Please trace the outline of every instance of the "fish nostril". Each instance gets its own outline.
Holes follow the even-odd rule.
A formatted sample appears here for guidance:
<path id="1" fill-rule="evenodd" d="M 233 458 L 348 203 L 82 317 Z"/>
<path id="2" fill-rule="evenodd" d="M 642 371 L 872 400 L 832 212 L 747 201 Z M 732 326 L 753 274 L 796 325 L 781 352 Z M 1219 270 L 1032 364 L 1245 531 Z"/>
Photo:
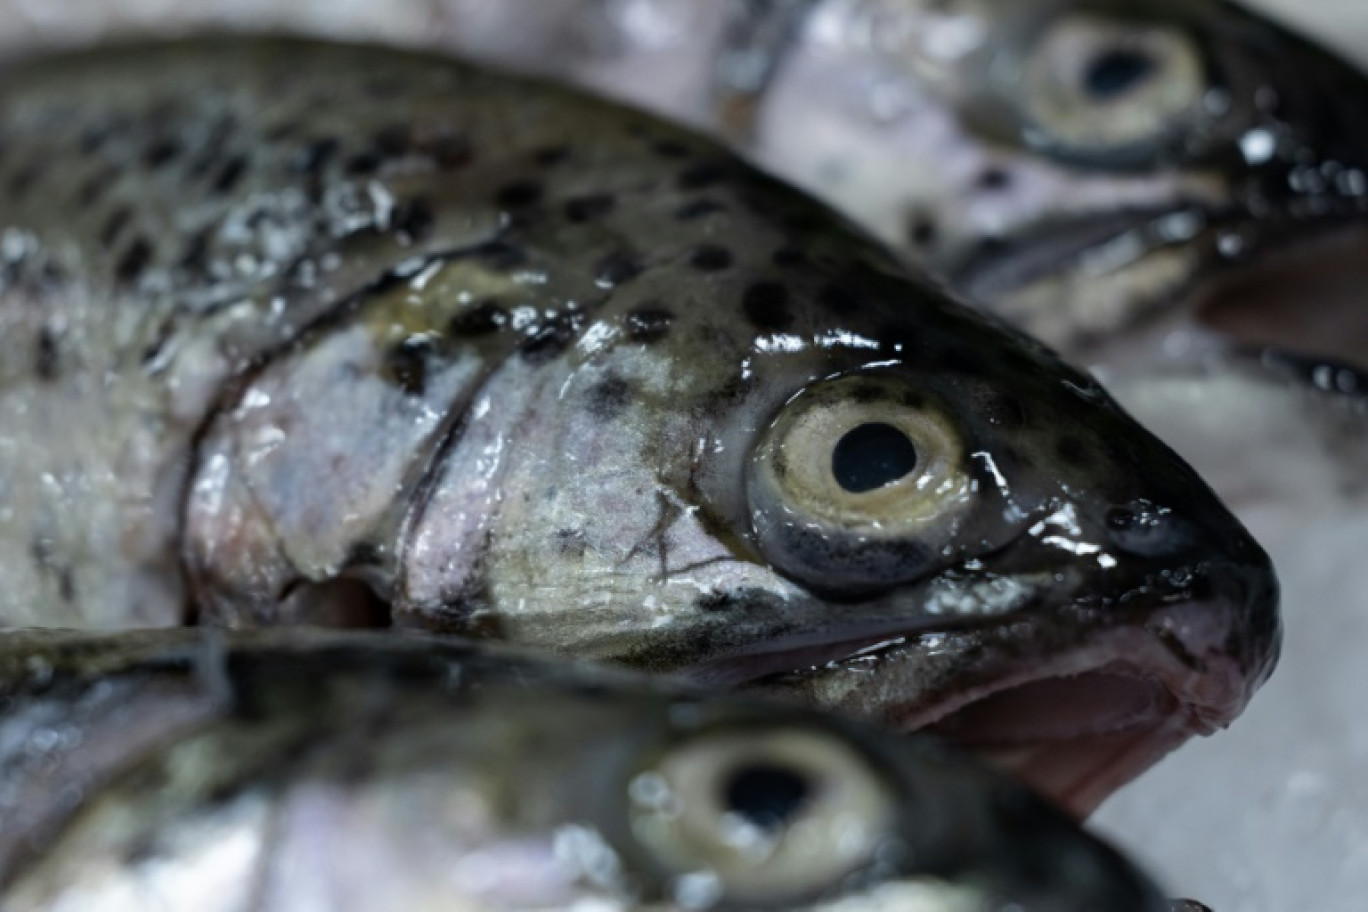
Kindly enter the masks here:
<path id="1" fill-rule="evenodd" d="M 1105 521 L 1108 529 L 1114 532 L 1124 532 L 1133 528 L 1140 519 L 1135 511 L 1127 507 L 1114 507 L 1108 511 L 1105 517 Z"/>
<path id="2" fill-rule="evenodd" d="M 1147 501 L 1137 501 L 1130 504 L 1112 507 L 1105 513 L 1104 522 L 1109 539 L 1118 548 L 1135 556 L 1152 558 L 1174 554 L 1190 546 L 1195 540 L 1191 524 L 1167 508 L 1157 506 Z"/>

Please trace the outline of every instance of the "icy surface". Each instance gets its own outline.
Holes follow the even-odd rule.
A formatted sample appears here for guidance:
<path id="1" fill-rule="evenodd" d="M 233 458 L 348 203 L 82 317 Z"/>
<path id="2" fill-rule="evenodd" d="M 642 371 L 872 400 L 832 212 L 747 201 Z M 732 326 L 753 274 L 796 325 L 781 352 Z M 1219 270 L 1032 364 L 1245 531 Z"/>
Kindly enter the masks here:
<path id="1" fill-rule="evenodd" d="M 1368 726 L 1363 707 L 1368 691 L 1368 559 L 1368 514 L 1347 512 L 1318 520 L 1271 552 L 1283 578 L 1287 630 L 1282 663 L 1246 714 L 1229 731 L 1186 746 L 1108 803 L 1095 819 L 1098 828 L 1148 866 L 1175 894 L 1200 898 L 1218 912 L 1361 912 L 1368 893 Z"/>

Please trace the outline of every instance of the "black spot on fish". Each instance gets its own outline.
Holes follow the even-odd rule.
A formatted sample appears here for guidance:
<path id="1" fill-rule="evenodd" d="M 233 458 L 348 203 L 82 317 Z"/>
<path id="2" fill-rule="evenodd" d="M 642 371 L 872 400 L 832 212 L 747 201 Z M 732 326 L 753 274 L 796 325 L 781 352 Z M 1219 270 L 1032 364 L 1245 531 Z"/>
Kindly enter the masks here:
<path id="1" fill-rule="evenodd" d="M 113 166 L 107 166 L 88 176 L 78 189 L 77 198 L 80 205 L 85 208 L 93 207 L 106 194 L 111 186 L 117 181 L 119 174 L 118 170 Z"/>
<path id="2" fill-rule="evenodd" d="M 675 213 L 675 218 L 680 221 L 693 221 L 708 215 L 726 212 L 726 207 L 715 200 L 703 199 L 688 203 L 680 207 Z"/>
<path id="3" fill-rule="evenodd" d="M 708 188 L 716 185 L 726 179 L 727 173 L 723 167 L 715 163 L 704 163 L 689 168 L 681 172 L 676 182 L 681 190 L 694 191 Z"/>
<path id="4" fill-rule="evenodd" d="M 583 223 L 599 219 L 611 213 L 615 206 L 615 199 L 610 194 L 593 194 L 568 200 L 565 204 L 564 209 L 565 215 L 568 220 L 575 223 Z"/>
<path id="5" fill-rule="evenodd" d="M 925 249 L 934 246 L 939 238 L 939 230 L 937 222 L 933 215 L 918 211 L 912 213 L 908 219 L 906 232 L 908 240 L 917 247 Z"/>
<path id="6" fill-rule="evenodd" d="M 107 218 L 100 232 L 100 240 L 103 246 L 110 247 L 117 241 L 120 235 L 131 219 L 132 213 L 130 207 L 122 206 L 117 209 Z"/>
<path id="7" fill-rule="evenodd" d="M 581 529 L 562 529 L 556 531 L 554 535 L 557 549 L 561 555 L 572 558 L 582 558 L 588 550 L 588 535 Z"/>
<path id="8" fill-rule="evenodd" d="M 632 400 L 634 393 L 632 385 L 627 381 L 619 377 L 608 377 L 590 388 L 586 394 L 588 410 L 593 417 L 603 420 L 611 420 L 620 416 Z"/>
<path id="9" fill-rule="evenodd" d="M 415 197 L 398 203 L 391 217 L 391 227 L 405 242 L 416 243 L 425 240 L 431 233 L 435 220 L 435 215 L 431 205 L 424 197 Z"/>
<path id="10" fill-rule="evenodd" d="M 411 132 L 408 126 L 401 124 L 392 124 L 377 130 L 372 139 L 372 145 L 383 158 L 396 158 L 404 156 L 409 150 L 412 143 Z"/>
<path id="11" fill-rule="evenodd" d="M 778 282 L 757 282 L 747 289 L 743 297 L 743 308 L 752 325 L 765 332 L 779 332 L 787 329 L 793 324 L 793 315 L 789 307 L 789 296 L 785 287 Z"/>
<path id="12" fill-rule="evenodd" d="M 977 179 L 977 184 L 980 189 L 987 191 L 1000 191 L 1010 187 L 1012 180 L 1010 173 L 1001 167 L 989 167 L 980 173 Z"/>
<path id="13" fill-rule="evenodd" d="M 356 541 L 349 548 L 343 564 L 347 567 L 371 567 L 380 566 L 383 562 L 383 550 L 373 542 L 365 541 Z"/>
<path id="14" fill-rule="evenodd" d="M 311 140 L 297 152 L 290 163 L 290 167 L 297 172 L 309 175 L 319 175 L 337 155 L 341 148 L 341 142 L 335 137 L 328 136 Z"/>
<path id="15" fill-rule="evenodd" d="M 412 336 L 390 349 L 386 354 L 384 362 L 385 374 L 407 395 L 416 397 L 425 394 L 428 369 L 427 361 L 432 351 L 432 342 L 427 336 Z"/>
<path id="16" fill-rule="evenodd" d="M 488 300 L 475 305 L 457 314 L 449 323 L 449 330 L 454 336 L 473 337 L 483 336 L 500 331 L 508 324 L 509 318 L 507 313 L 496 301 Z"/>
<path id="17" fill-rule="evenodd" d="M 171 162 L 182 153 L 182 147 L 177 139 L 173 137 L 163 137 L 150 145 L 144 152 L 143 160 L 146 166 L 153 169 L 157 169 Z"/>
<path id="18" fill-rule="evenodd" d="M 862 304 L 860 294 L 849 286 L 837 283 L 833 283 L 822 288 L 818 296 L 819 303 L 831 314 L 839 316 L 847 316 L 858 310 Z"/>
<path id="19" fill-rule="evenodd" d="M 1073 436 L 1062 436 L 1056 441 L 1055 450 L 1057 455 L 1065 464 L 1075 468 L 1087 466 L 1089 460 L 1088 447 L 1078 438 Z"/>
<path id="20" fill-rule="evenodd" d="M 809 260 L 802 251 L 792 247 L 781 247 L 772 254 L 771 261 L 777 266 L 786 269 L 800 267 L 808 264 Z"/>
<path id="21" fill-rule="evenodd" d="M 231 115 L 225 115 L 214 124 L 202 146 L 202 151 L 191 164 L 187 173 L 190 179 L 197 180 L 205 176 L 221 160 L 220 153 L 229 143 L 238 126 L 236 118 Z"/>
<path id="22" fill-rule="evenodd" d="M 378 172 L 383 162 L 381 157 L 377 151 L 372 149 L 367 149 L 353 155 L 346 161 L 345 170 L 349 176 L 364 176 L 373 175 Z"/>
<path id="23" fill-rule="evenodd" d="M 115 274 L 118 281 L 124 284 L 131 284 L 137 281 L 151 261 L 153 254 L 153 248 L 146 238 L 138 236 L 129 245 L 116 266 Z"/>
<path id="24" fill-rule="evenodd" d="M 55 333 L 45 325 L 38 333 L 35 355 L 35 372 L 38 378 L 45 381 L 51 381 L 56 379 L 60 372 L 60 354 L 58 341 Z"/>
<path id="25" fill-rule="evenodd" d="M 568 160 L 570 151 L 567 146 L 559 145 L 542 148 L 533 153 L 533 162 L 542 167 L 552 167 L 560 164 Z"/>
<path id="26" fill-rule="evenodd" d="M 520 350 L 524 359 L 533 363 L 542 363 L 563 353 L 578 332 L 584 316 L 578 312 L 565 312 L 532 329 L 528 334 Z"/>
<path id="27" fill-rule="evenodd" d="M 47 164 L 44 160 L 38 159 L 27 164 L 19 169 L 12 177 L 8 186 L 9 192 L 16 200 L 21 198 L 41 179 L 47 168 Z"/>
<path id="28" fill-rule="evenodd" d="M 153 341 L 144 348 L 141 357 L 141 364 L 145 369 L 154 370 L 154 365 L 161 356 L 175 331 L 177 323 L 174 316 L 161 322 Z"/>
<path id="29" fill-rule="evenodd" d="M 83 155 L 95 155 L 122 126 L 114 121 L 105 121 L 89 125 L 83 129 L 78 140 L 78 148 Z"/>
<path id="30" fill-rule="evenodd" d="M 645 304 L 629 312 L 625 319 L 626 338 L 633 342 L 649 345 L 659 341 L 667 336 L 674 320 L 674 313 L 656 304 Z"/>
<path id="31" fill-rule="evenodd" d="M 733 257 L 730 251 L 724 247 L 716 245 L 707 244 L 697 247 L 690 258 L 691 265 L 698 269 L 705 271 L 717 271 L 727 269 L 733 265 Z"/>
<path id="32" fill-rule="evenodd" d="M 595 281 L 601 286 L 611 288 L 625 284 L 638 276 L 642 270 L 642 266 L 635 256 L 625 251 L 616 251 L 603 257 L 595 266 Z"/>
<path id="33" fill-rule="evenodd" d="M 219 194 L 231 193 L 237 186 L 246 171 L 248 162 L 245 155 L 237 154 L 229 158 L 222 166 L 213 180 L 211 187 L 212 192 Z"/>
<path id="34" fill-rule="evenodd" d="M 651 146 L 654 152 L 664 158 L 677 159 L 687 158 L 691 153 L 690 148 L 683 143 L 670 139 L 654 141 Z"/>
<path id="35" fill-rule="evenodd" d="M 206 227 L 192 233 L 188 240 L 178 263 L 179 268 L 191 272 L 200 272 L 207 266 L 211 227 Z"/>
<path id="36" fill-rule="evenodd" d="M 541 184 L 535 181 L 526 180 L 509 183 L 498 189 L 495 196 L 495 201 L 501 208 L 510 209 L 524 208 L 537 204 L 542 200 L 544 193 Z"/>
<path id="37" fill-rule="evenodd" d="M 59 596 L 66 604 L 71 604 L 75 602 L 76 593 L 73 573 L 70 567 L 64 567 L 57 569 L 58 591 Z"/>

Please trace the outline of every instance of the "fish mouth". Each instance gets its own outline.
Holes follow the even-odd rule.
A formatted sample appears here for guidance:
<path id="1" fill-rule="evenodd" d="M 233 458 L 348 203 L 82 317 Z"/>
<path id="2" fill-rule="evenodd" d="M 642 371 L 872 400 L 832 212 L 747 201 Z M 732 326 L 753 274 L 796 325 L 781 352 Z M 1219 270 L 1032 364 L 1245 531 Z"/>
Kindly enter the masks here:
<path id="1" fill-rule="evenodd" d="M 868 716 L 904 732 L 922 732 L 942 737 L 1021 779 L 1078 818 L 1086 818 L 1109 796 L 1193 736 L 1210 734 L 1232 723 L 1271 671 L 1280 636 L 1278 627 L 1238 648 L 1232 645 L 1248 623 L 1249 606 L 1233 598 L 1180 600 L 1101 621 L 1066 647 L 1051 643 L 1050 612 L 1006 619 L 998 625 L 846 643 L 826 649 L 828 660 L 805 670 L 753 681 L 748 687 L 846 713 Z"/>
<path id="2" fill-rule="evenodd" d="M 976 299 L 989 303 L 1023 294 L 1026 290 L 1068 272 L 1095 279 L 1133 269 L 1157 252 L 1190 246 L 1212 232 L 1218 222 L 1229 221 L 1229 215 L 1220 216 L 1209 206 L 1196 203 L 1183 203 L 1156 208 L 1131 209 L 1065 219 L 1055 218 L 1042 220 L 1018 227 L 1009 236 L 986 239 L 950 271 L 952 283 Z"/>
<path id="3" fill-rule="evenodd" d="M 1084 646 L 1025 670 L 984 668 L 979 680 L 940 700 L 902 707 L 893 721 L 902 730 L 935 734 L 975 753 L 993 765 L 1021 779 L 1081 819 L 1091 814 L 1106 798 L 1194 736 L 1207 736 L 1228 726 L 1244 709 L 1258 684 L 1224 645 L 1236 611 L 1233 605 L 1189 602 L 1157 610 L 1141 627 L 1115 629 Z"/>
<path id="4" fill-rule="evenodd" d="M 1051 218 L 1016 227 L 1005 237 L 988 239 L 947 268 L 951 284 L 973 300 L 1055 346 L 1104 346 L 1117 332 L 1166 312 L 1170 307 L 1198 307 L 1222 294 L 1242 276 L 1257 275 L 1257 282 L 1309 260 L 1313 267 L 1323 255 L 1353 244 L 1353 256 L 1358 256 L 1363 232 L 1363 209 L 1347 205 L 1330 205 L 1309 214 L 1277 210 L 1259 214 L 1242 205 L 1221 206 L 1193 201 L 1065 219 Z M 1298 292 L 1290 297 L 1302 305 L 1309 296 Z M 1347 236 L 1349 243 L 1335 244 Z"/>

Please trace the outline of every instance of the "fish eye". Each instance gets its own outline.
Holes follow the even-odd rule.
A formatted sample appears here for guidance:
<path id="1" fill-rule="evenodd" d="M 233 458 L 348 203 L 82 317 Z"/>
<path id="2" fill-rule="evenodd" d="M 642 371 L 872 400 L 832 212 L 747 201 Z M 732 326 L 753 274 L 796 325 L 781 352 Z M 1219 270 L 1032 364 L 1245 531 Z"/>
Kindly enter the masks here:
<path id="1" fill-rule="evenodd" d="M 1012 88 L 1027 123 L 1049 144 L 1079 154 L 1148 150 L 1177 136 L 1200 112 L 1209 87 L 1207 63 L 1195 40 L 1177 28 L 1080 14 L 1062 17 L 1046 28 L 1030 48 Z"/>
<path id="2" fill-rule="evenodd" d="M 788 402 L 763 434 L 753 454 L 747 480 L 753 532 L 769 560 L 785 572 L 818 585 L 848 590 L 890 585 L 916 578 L 925 570 L 926 557 L 949 541 L 957 518 L 972 506 L 972 487 L 964 465 L 964 446 L 944 410 L 931 400 L 878 375 L 853 375 L 815 383 Z"/>
<path id="3" fill-rule="evenodd" d="M 891 840 L 897 796 L 871 762 L 848 743 L 824 733 L 781 727 L 772 729 L 712 730 L 672 746 L 633 778 L 629 787 L 632 831 L 639 842 L 674 881 L 676 894 L 684 884 L 709 884 L 715 900 L 773 903 L 821 892 L 871 864 L 877 851 Z"/>

